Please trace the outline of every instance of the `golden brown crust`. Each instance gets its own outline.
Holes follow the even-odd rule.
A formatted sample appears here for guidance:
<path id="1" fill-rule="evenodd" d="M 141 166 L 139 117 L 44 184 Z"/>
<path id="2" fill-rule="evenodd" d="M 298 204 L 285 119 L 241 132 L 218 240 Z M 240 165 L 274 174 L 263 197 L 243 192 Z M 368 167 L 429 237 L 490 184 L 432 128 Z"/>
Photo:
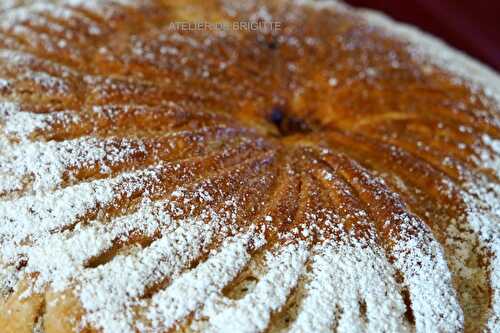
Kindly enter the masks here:
<path id="1" fill-rule="evenodd" d="M 0 149 L 5 151 L 5 167 L 0 166 L 2 180 L 13 173 L 23 185 L 0 188 L 1 216 L 6 223 L 23 225 L 7 211 L 36 196 L 49 197 L 86 183 L 103 184 L 114 191 L 108 202 L 95 201 L 72 218 L 46 229 L 35 227 L 19 240 L 0 227 L 0 244 L 21 251 L 15 255 L 0 253 L 1 261 L 32 274 L 0 302 L 0 326 L 11 332 L 31 332 L 39 320 L 46 333 L 67 332 L 77 329 L 87 332 L 110 331 L 98 320 L 100 307 L 89 310 L 82 295 L 89 275 L 104 271 L 120 258 L 131 257 L 179 229 L 165 229 L 162 221 L 154 231 L 132 228 L 110 240 L 111 245 L 94 253 L 81 244 L 87 257 L 75 263 L 78 273 L 70 276 L 61 290 L 52 286 L 51 274 L 58 274 L 59 265 L 49 275 L 38 271 L 36 249 L 61 235 L 61 244 L 94 227 L 109 233 L 115 222 L 139 212 L 145 201 L 161 204 L 157 214 L 187 224 L 193 216 L 201 216 L 209 227 L 215 213 L 227 228 L 215 226 L 212 239 L 202 242 L 176 271 L 152 271 L 131 303 L 125 304 L 133 330 L 205 329 L 208 321 L 205 299 L 164 326 L 155 322 L 153 314 L 165 310 L 155 302 L 177 281 L 204 265 L 227 241 L 255 228 L 268 242 L 262 249 L 254 238 L 244 247 L 252 259 L 233 274 L 222 294 L 232 299 L 257 282 L 265 276 L 264 252 L 304 243 L 308 253 L 328 240 L 343 244 L 345 235 L 383 252 L 399 289 L 397 298 L 406 305 L 400 328 L 472 332 L 497 328 L 493 281 L 495 253 L 489 246 L 499 242 L 495 228 L 488 237 L 476 230 L 471 218 L 480 212 L 498 223 L 498 170 L 498 148 L 490 143 L 500 140 L 499 103 L 482 87 L 472 84 L 416 53 L 411 44 L 371 24 L 353 12 L 333 8 L 319 9 L 286 1 L 262 1 L 240 2 L 206 0 L 202 1 L 148 1 L 132 6 L 112 2 L 64 3 L 48 7 L 33 5 L 0 13 L 9 20 L 0 27 L 0 118 L 2 126 Z M 292 329 L 300 320 L 300 310 L 310 292 L 307 278 L 298 277 L 277 308 L 268 307 L 269 319 L 254 331 Z M 63 166 L 58 179 L 43 183 L 44 176 L 19 163 L 17 148 L 34 142 L 42 144 L 35 151 L 55 147 L 74 160 L 56 162 Z M 256 20 L 260 15 L 281 23 L 281 30 L 271 32 L 226 30 L 172 31 L 170 22 L 231 22 Z M 444 272 L 442 287 L 431 275 L 428 287 L 442 294 L 434 300 L 418 299 L 420 283 L 414 282 L 412 263 L 418 263 L 423 273 L 428 259 L 432 273 Z M 41 121 L 31 128 L 21 126 L 22 114 Z M 305 259 L 303 264 L 314 279 L 314 260 Z M 105 151 L 99 159 L 91 155 L 92 148 Z M 36 290 L 25 299 L 20 296 L 27 287 Z M 25 206 L 36 222 L 37 208 Z M 40 224 L 50 220 L 52 211 L 40 218 Z M 421 249 L 421 259 L 407 254 Z M 7 103 L 17 105 L 15 111 L 6 108 Z M 148 170 L 139 176 L 121 176 Z M 365 302 L 358 314 L 367 311 Z"/>

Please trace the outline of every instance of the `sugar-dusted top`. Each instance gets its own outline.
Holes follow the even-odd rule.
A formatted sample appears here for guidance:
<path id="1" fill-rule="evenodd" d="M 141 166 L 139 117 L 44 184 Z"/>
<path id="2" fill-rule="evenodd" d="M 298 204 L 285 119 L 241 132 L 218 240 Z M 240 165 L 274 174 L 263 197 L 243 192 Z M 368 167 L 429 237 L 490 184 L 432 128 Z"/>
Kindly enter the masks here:
<path id="1" fill-rule="evenodd" d="M 434 39 L 373 12 L 355 10 L 337 2 L 287 1 L 132 1 L 13 1 L 0 4 L 0 325 L 7 332 L 161 332 L 165 331 L 246 332 L 471 332 L 500 330 L 500 80 L 494 72 Z M 256 30 L 246 23 L 264 23 Z"/>

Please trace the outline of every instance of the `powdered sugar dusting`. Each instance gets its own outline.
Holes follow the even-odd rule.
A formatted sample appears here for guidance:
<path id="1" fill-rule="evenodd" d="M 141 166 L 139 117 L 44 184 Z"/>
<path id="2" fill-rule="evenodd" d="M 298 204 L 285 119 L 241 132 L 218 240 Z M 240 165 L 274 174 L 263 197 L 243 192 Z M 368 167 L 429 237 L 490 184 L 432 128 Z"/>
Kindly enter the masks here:
<path id="1" fill-rule="evenodd" d="M 482 149 L 480 152 L 480 158 L 481 160 L 479 164 L 494 171 L 497 177 L 500 177 L 500 140 L 491 138 L 490 136 L 485 134 L 482 138 L 484 144 L 488 149 Z"/>
<path id="2" fill-rule="evenodd" d="M 155 295 L 152 299 L 152 309 L 148 311 L 147 317 L 152 323 L 153 328 L 156 330 L 169 327 L 177 320 L 181 319 L 200 305 L 208 302 L 219 295 L 220 290 L 239 272 L 248 261 L 250 257 L 246 249 L 246 245 L 249 237 L 247 236 L 239 240 L 226 242 L 221 248 L 220 252 L 211 257 L 192 271 L 181 276 L 173 282 L 171 286 Z"/>
<path id="3" fill-rule="evenodd" d="M 216 332 L 232 332 L 236 331 L 247 332 L 261 332 L 268 326 L 273 312 L 278 310 L 286 301 L 290 292 L 295 286 L 299 277 L 303 271 L 305 262 L 308 256 L 308 252 L 307 247 L 302 243 L 285 246 L 275 254 L 267 253 L 267 266 L 268 271 L 257 284 L 254 290 L 239 301 L 229 302 L 223 306 L 216 304 L 207 303 L 202 314 L 209 317 L 209 327 L 205 330 Z"/>
<path id="4" fill-rule="evenodd" d="M 16 248 L 25 242 L 35 243 L 50 237 L 52 233 L 63 230 L 75 224 L 89 212 L 94 212 L 99 209 L 103 210 L 116 199 L 123 199 L 144 188 L 146 183 L 156 180 L 158 172 L 161 168 L 153 167 L 136 173 L 125 173 L 115 178 L 84 183 L 44 195 L 25 196 L 18 200 L 0 202 L 0 216 L 5 222 L 0 227 L 0 242 L 3 246 L 1 251 L 4 257 L 14 259 L 18 252 Z M 19 253 L 23 253 L 22 247 Z M 8 252 L 14 250 L 13 254 Z"/>
<path id="5" fill-rule="evenodd" d="M 135 306 L 140 306 L 141 302 L 137 299 L 144 293 L 145 288 L 153 283 L 166 277 L 174 279 L 178 276 L 182 269 L 199 256 L 212 240 L 215 225 L 212 223 L 206 224 L 202 222 L 190 221 L 179 221 L 175 223 L 169 221 L 170 216 L 158 216 L 163 220 L 155 223 L 162 225 L 161 231 L 165 236 L 154 242 L 147 248 L 135 255 L 130 256 L 118 256 L 110 263 L 96 268 L 85 274 L 80 278 L 84 281 L 82 289 L 79 293 L 83 307 L 89 312 L 85 319 L 92 323 L 98 323 L 105 332 L 134 332 L 133 328 L 128 318 L 132 315 L 128 312 Z M 137 227 L 137 221 L 146 220 L 147 216 L 140 216 L 131 226 Z M 155 230 L 154 225 L 147 226 Z M 149 223 L 154 224 L 154 220 Z"/>
<path id="6" fill-rule="evenodd" d="M 18 178 L 33 177 L 32 192 L 35 193 L 57 189 L 65 180 L 70 182 L 80 169 L 98 166 L 101 173 L 110 174 L 113 165 L 125 162 L 137 153 L 145 152 L 145 148 L 141 143 L 126 139 L 119 139 L 101 140 L 91 137 L 59 142 L 31 142 L 21 143 L 12 147 L 9 151 L 5 151 L 0 158 L 5 173 L 17 176 Z"/>
<path id="7" fill-rule="evenodd" d="M 270 104 L 282 104 L 279 90 L 267 106 L 265 88 L 253 95 L 251 77 L 263 81 L 257 61 L 236 69 L 239 57 L 256 57 L 287 48 L 309 53 L 301 43 L 314 49 L 318 41 L 313 37 L 299 38 L 285 34 L 254 48 L 235 48 L 231 37 L 216 47 L 217 57 L 206 53 L 217 38 L 173 32 L 167 36 L 160 23 L 142 22 L 154 16 L 155 1 L 118 0 L 113 2 L 69 0 L 30 4 L 4 12 L 0 4 L 2 37 L 6 35 L 5 49 L 0 49 L 0 67 L 11 68 L 0 79 L 0 324 L 7 313 L 17 313 L 5 301 L 17 291 L 19 280 L 29 284 L 21 299 L 50 292 L 56 299 L 44 305 L 49 314 L 35 320 L 34 331 L 44 331 L 44 320 L 66 318 L 56 311 L 66 298 L 75 298 L 75 306 L 60 313 L 82 313 L 72 325 L 109 332 L 153 332 L 181 328 L 217 332 L 308 331 L 371 332 L 461 332 L 464 320 L 451 274 L 474 275 L 464 264 L 472 250 L 486 256 L 492 296 L 487 328 L 492 332 L 500 330 L 500 188 L 491 175 L 500 175 L 500 145 L 493 129 L 473 144 L 474 162 L 481 167 L 476 178 L 464 171 L 458 192 L 465 205 L 464 214 L 447 226 L 448 246 L 457 250 L 450 260 L 428 227 L 404 205 L 395 207 L 393 203 L 401 198 L 368 170 L 355 163 L 347 166 L 363 176 L 348 176 L 343 166 L 331 166 L 324 156 L 331 154 L 339 160 L 357 160 L 358 155 L 341 154 L 313 135 L 317 128 L 302 119 L 276 119 L 253 122 L 254 109 L 280 109 Z M 407 27 L 398 26 L 375 13 L 359 11 L 362 19 L 410 42 L 409 52 L 419 65 L 432 62 L 465 80 L 472 93 L 500 101 L 498 76 L 486 68 Z M 265 259 L 253 287 L 239 300 L 227 296 L 238 276 L 263 255 Z M 274 20 L 274 8 L 250 4 L 230 8 L 235 18 L 241 10 L 252 20 Z M 345 88 L 342 73 L 324 73 L 329 91 Z M 290 73 L 302 70 L 290 61 L 285 82 L 298 91 L 302 83 Z M 312 3 L 317 10 L 355 11 L 335 2 Z M 480 250 L 460 243 L 466 232 L 479 237 Z M 242 82 L 228 81 L 236 90 L 226 85 L 225 72 L 242 72 Z M 365 80 L 375 79 L 380 71 L 371 67 L 362 70 Z M 303 109 L 300 98 L 292 98 L 289 109 Z M 294 9 L 282 17 L 292 20 L 302 12 Z M 204 59 L 202 69 L 190 64 L 191 58 Z M 176 99 L 193 100 L 193 105 L 178 107 Z M 404 155 L 403 148 L 391 150 L 396 160 Z M 115 35 L 127 45 L 113 49 Z M 96 39 L 97 54 L 86 54 Z M 288 117 L 287 110 L 279 110 L 277 118 Z M 173 14 L 186 15 L 173 4 Z M 16 1 L 5 4 L 5 9 L 19 5 Z M 252 126 L 252 137 L 241 134 Z M 227 55 L 230 59 L 222 64 L 216 61 Z M 367 187 L 358 194 L 357 183 Z M 152 42 L 159 42 L 159 57 Z M 380 219 L 373 207 L 386 215 Z M 243 112 L 219 111 L 234 108 Z M 439 188 L 445 193 L 452 185 Z M 212 61 L 219 72 L 211 71 Z M 291 1 L 303 5 L 311 1 Z M 130 24 L 141 13 L 146 15 Z"/>
<path id="8" fill-rule="evenodd" d="M 410 293 L 413 311 L 415 315 L 417 331 L 431 331 L 454 332 L 461 329 L 463 322 L 463 315 L 451 282 L 451 275 L 446 262 L 442 248 L 436 240 L 431 238 L 430 233 L 421 230 L 412 218 L 407 216 L 395 216 L 394 220 L 403 219 L 408 226 L 394 248 L 395 266 L 405 275 L 405 281 Z"/>
<path id="9" fill-rule="evenodd" d="M 497 331 L 500 327 L 500 223 L 500 187 L 496 184 L 479 184 L 469 183 L 467 187 L 467 192 L 463 192 L 463 197 L 468 206 L 466 218 L 471 228 L 479 237 L 482 243 L 482 248 L 477 250 L 486 251 L 490 257 L 490 271 L 489 279 L 493 293 L 492 298 L 492 306 L 487 325 L 492 332 Z M 498 173 L 500 169 L 496 169 Z"/>
<path id="10" fill-rule="evenodd" d="M 486 66 L 479 63 L 465 54 L 446 45 L 435 37 L 426 34 L 411 26 L 395 22 L 390 18 L 381 13 L 366 9 L 354 10 L 347 5 L 337 1 L 316 1 L 306 0 L 297 2 L 301 4 L 311 6 L 318 9 L 331 9 L 355 13 L 364 19 L 371 25 L 382 28 L 385 33 L 399 38 L 410 43 L 410 47 L 414 56 L 418 59 L 433 63 L 451 72 L 455 76 L 457 75 L 476 92 L 481 91 L 488 97 L 496 100 L 496 108 L 500 103 L 500 79 L 497 74 Z M 500 307 L 498 287 L 500 283 L 499 249 L 500 231 L 497 227 L 499 216 L 498 204 L 500 200 L 498 185 L 487 180 L 479 183 L 476 178 L 466 185 L 467 192 L 461 194 L 468 208 L 467 214 L 463 218 L 476 234 L 480 236 L 482 246 L 492 253 L 490 264 L 490 281 L 493 292 L 493 305 L 487 326 L 490 331 L 497 331 L 500 326 Z M 500 169 L 498 140 L 484 133 L 479 151 L 480 160 L 478 164 L 493 171 L 498 176 Z M 432 311 L 424 298 L 432 300 L 434 295 L 425 295 L 425 290 L 430 290 L 426 285 L 431 282 L 423 280 L 418 288 L 422 290 L 421 298 L 424 311 Z M 437 269 L 443 271 L 444 276 L 449 277 L 443 259 L 439 259 Z M 438 251 L 431 256 L 443 257 L 440 249 L 436 248 L 430 252 Z M 439 273 L 433 277 L 439 284 Z M 498 126 L 498 116 L 491 121 L 497 121 L 493 125 Z M 411 248 L 419 249 L 418 245 L 414 244 Z"/>
<path id="11" fill-rule="evenodd" d="M 43 129 L 45 116 L 22 112 L 17 104 L 10 102 L 0 102 L 0 122 L 3 126 L 3 129 L 6 135 L 25 138 L 38 129 Z"/>
<path id="12" fill-rule="evenodd" d="M 418 57 L 436 63 L 439 67 L 447 69 L 451 72 L 464 78 L 471 84 L 482 88 L 488 96 L 494 98 L 500 103 L 500 79 L 496 73 L 491 69 L 475 60 L 464 53 L 450 47 L 440 40 L 433 36 L 425 33 L 412 26 L 400 22 L 396 22 L 387 16 L 380 12 L 367 9 L 359 9 L 355 10 L 342 2 L 334 0 L 319 1 L 309 0 L 293 0 L 297 3 L 314 7 L 318 9 L 333 9 L 350 13 L 355 13 L 364 19 L 371 25 L 379 27 L 389 34 L 400 38 L 405 41 L 410 42 L 411 46 Z"/>
<path id="13" fill-rule="evenodd" d="M 404 316 L 406 309 L 400 294 L 400 288 L 394 280 L 394 272 L 382 253 L 378 250 L 373 250 L 374 244 L 367 246 L 363 242 L 344 236 L 347 240 L 339 242 L 330 240 L 316 246 L 311 261 L 311 271 L 305 277 L 310 281 L 305 288 L 305 298 L 298 312 L 298 317 L 291 328 L 290 332 L 319 332 L 335 330 L 339 332 L 411 332 L 410 327 Z M 367 306 L 363 315 L 359 306 L 362 302 Z"/>

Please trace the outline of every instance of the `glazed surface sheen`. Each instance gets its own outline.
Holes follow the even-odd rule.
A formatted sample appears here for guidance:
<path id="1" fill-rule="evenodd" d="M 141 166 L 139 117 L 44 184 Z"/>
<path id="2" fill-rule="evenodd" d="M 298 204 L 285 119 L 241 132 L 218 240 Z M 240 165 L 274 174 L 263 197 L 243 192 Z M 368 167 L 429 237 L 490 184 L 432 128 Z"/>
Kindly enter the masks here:
<path id="1" fill-rule="evenodd" d="M 324 332 L 492 332 L 500 330 L 499 199 L 500 116 L 497 77 L 488 85 L 455 73 L 414 42 L 391 32 L 396 23 L 376 24 L 366 15 L 340 4 L 318 5 L 287 1 L 204 1 L 71 1 L 24 3 L 14 1 L 0 12 L 0 325 L 2 332 L 193 332 Z M 227 23 L 262 20 L 280 22 L 280 29 L 269 31 L 200 29 L 188 31 L 172 28 L 171 22 Z"/>

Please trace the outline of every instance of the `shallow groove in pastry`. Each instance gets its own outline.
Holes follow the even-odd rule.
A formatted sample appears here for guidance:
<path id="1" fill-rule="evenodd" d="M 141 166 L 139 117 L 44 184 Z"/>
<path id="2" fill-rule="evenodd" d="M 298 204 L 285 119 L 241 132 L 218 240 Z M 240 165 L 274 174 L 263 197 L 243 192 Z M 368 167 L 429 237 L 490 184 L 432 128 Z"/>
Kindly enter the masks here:
<path id="1" fill-rule="evenodd" d="M 461 304 L 470 312 L 465 317 L 467 329 L 486 319 L 484 317 L 478 318 L 477 312 L 483 312 L 489 301 L 489 296 L 486 292 L 490 267 L 487 250 L 483 249 L 484 242 L 475 235 L 465 218 L 466 208 L 461 199 L 450 200 L 450 190 L 429 191 L 429 183 L 425 180 L 431 177 L 429 172 L 423 173 L 417 172 L 418 169 L 413 169 L 411 174 L 400 171 L 396 183 L 400 186 L 391 186 L 407 198 L 407 203 L 411 211 L 418 214 L 432 230 L 435 236 L 442 244 L 446 252 L 448 262 L 454 275 L 454 282 L 458 287 Z M 364 159 L 365 164 L 370 170 L 375 170 L 390 184 L 395 184 L 391 180 L 382 158 L 375 158 L 370 160 Z M 469 254 L 465 255 L 456 249 L 458 243 L 462 249 L 468 248 Z M 462 190 L 455 188 L 454 198 L 460 198 Z M 453 189 L 456 184 L 450 183 Z"/>
<path id="2" fill-rule="evenodd" d="M 339 4 L 308 5 L 299 1 L 250 1 L 246 5 L 223 1 L 179 3 L 171 0 L 47 1 L 0 12 L 5 21 L 0 26 L 0 275 L 0 296 L 0 326 L 16 332 L 31 332 L 35 325 L 50 333 L 68 332 L 79 326 L 87 331 L 227 331 L 233 328 L 251 332 L 320 331 L 412 331 L 475 332 L 482 328 L 496 331 L 500 295 L 498 238 L 500 125 L 497 89 L 470 82 L 422 53 L 416 46 L 371 22 L 370 14 L 359 15 Z M 256 20 L 281 20 L 284 29 L 277 33 L 242 31 L 170 31 L 169 22 Z M 484 289 L 480 302 L 465 296 L 476 287 Z M 38 159 L 51 150 L 54 158 Z"/>

